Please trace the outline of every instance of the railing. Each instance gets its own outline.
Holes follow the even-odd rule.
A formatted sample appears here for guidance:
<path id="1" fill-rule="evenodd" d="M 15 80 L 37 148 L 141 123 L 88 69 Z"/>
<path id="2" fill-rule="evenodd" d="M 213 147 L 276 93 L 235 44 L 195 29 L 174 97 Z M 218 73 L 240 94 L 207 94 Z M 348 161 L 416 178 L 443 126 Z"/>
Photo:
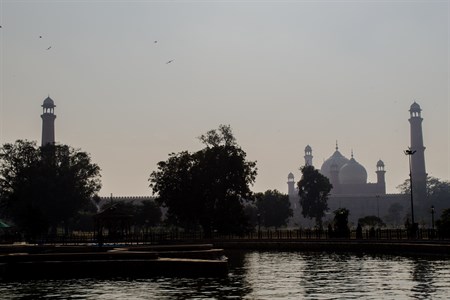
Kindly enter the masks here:
<path id="1" fill-rule="evenodd" d="M 201 231 L 192 231 L 188 232 L 176 229 L 172 230 L 159 229 L 144 232 L 127 234 L 105 235 L 99 238 L 94 232 L 75 232 L 68 235 L 48 235 L 31 240 L 29 242 L 40 244 L 55 244 L 68 245 L 91 244 L 124 244 L 128 245 L 137 244 L 158 244 L 188 242 L 211 242 L 223 240 L 248 241 L 297 241 L 332 240 L 343 239 L 326 230 L 304 229 L 300 229 L 262 230 L 239 235 L 229 234 L 220 234 L 216 232 L 208 235 Z M 405 229 L 373 229 L 371 230 L 364 230 L 358 233 L 353 229 L 344 239 L 358 240 L 408 241 L 406 240 L 425 241 L 441 241 L 446 240 L 450 242 L 449 238 L 432 229 L 420 229 L 414 234 Z M 4 239 L 4 243 L 10 243 L 23 241 L 19 237 Z"/>

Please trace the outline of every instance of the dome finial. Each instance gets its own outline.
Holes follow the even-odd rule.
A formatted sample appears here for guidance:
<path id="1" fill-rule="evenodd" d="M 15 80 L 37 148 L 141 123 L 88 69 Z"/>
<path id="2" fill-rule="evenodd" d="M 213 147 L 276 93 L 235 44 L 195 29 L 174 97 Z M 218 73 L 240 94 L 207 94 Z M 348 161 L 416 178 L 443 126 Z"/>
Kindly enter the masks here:
<path id="1" fill-rule="evenodd" d="M 338 141 L 336 139 L 336 145 L 335 150 L 338 151 Z"/>
<path id="2" fill-rule="evenodd" d="M 353 149 L 351 149 L 351 158 L 354 158 L 353 151 Z"/>

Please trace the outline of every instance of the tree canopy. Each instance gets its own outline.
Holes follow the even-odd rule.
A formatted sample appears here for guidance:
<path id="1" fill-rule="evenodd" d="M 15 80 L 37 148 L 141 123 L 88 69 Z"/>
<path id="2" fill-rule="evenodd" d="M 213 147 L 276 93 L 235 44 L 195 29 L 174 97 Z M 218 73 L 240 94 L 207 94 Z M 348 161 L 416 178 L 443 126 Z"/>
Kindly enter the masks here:
<path id="1" fill-rule="evenodd" d="M 248 219 L 244 211 L 244 201 L 253 199 L 253 194 L 249 187 L 254 183 L 257 173 L 256 162 L 247 161 L 245 152 L 237 145 L 230 126 L 222 125 L 216 130 L 211 130 L 198 138 L 207 146 L 196 152 L 183 151 L 179 153 L 171 153 L 167 161 L 160 161 L 157 165 L 157 170 L 152 172 L 149 179 L 151 187 L 158 203 L 168 208 L 168 220 L 177 225 L 192 229 L 199 224 L 207 234 L 215 230 L 221 233 L 237 233 L 248 228 Z"/>
<path id="2" fill-rule="evenodd" d="M 100 168 L 92 162 L 88 154 L 65 145 L 48 145 L 41 147 L 37 147 L 35 142 L 19 140 L 13 144 L 7 143 L 0 148 L 0 202 L 2 210 L 2 214 L 11 220 L 28 235 L 33 236 L 47 231 L 51 226 L 54 230 L 59 224 L 67 227 L 80 210 L 88 206 L 93 196 L 99 191 L 101 186 L 100 177 Z"/>
<path id="3" fill-rule="evenodd" d="M 389 206 L 388 210 L 388 214 L 384 217 L 387 223 L 395 227 L 401 224 L 403 224 L 403 214 L 404 208 L 401 204 L 397 203 L 394 203 Z"/>
<path id="4" fill-rule="evenodd" d="M 450 181 L 442 180 L 428 175 L 426 185 L 426 203 L 420 203 L 418 207 L 414 209 L 418 217 L 423 219 L 429 221 L 430 217 L 430 210 L 431 206 L 434 206 L 437 215 L 441 214 L 445 209 L 450 208 Z M 411 180 L 407 179 L 400 185 L 396 187 L 401 193 L 406 194 L 410 194 L 410 181 Z"/>
<path id="5" fill-rule="evenodd" d="M 376 216 L 372 215 L 370 216 L 366 216 L 358 219 L 358 223 L 362 225 L 360 226 L 377 227 L 382 227 L 386 226 L 386 225 L 381 218 L 380 218 Z"/>
<path id="6" fill-rule="evenodd" d="M 277 227 L 275 228 L 286 226 L 289 218 L 294 214 L 290 206 L 289 196 L 281 193 L 277 190 L 268 190 L 263 193 L 256 194 L 256 203 L 257 211 L 260 215 L 262 223 L 265 227 Z"/>
<path id="7" fill-rule="evenodd" d="M 448 208 L 443 211 L 439 219 L 438 219 L 436 223 L 439 233 L 440 236 L 445 238 L 449 238 L 450 236 L 450 208 Z"/>
<path id="8" fill-rule="evenodd" d="M 300 204 L 302 208 L 302 216 L 312 219 L 314 218 L 317 226 L 322 227 L 322 220 L 327 210 L 328 212 L 328 199 L 332 186 L 327 177 L 323 175 L 316 169 L 312 166 L 308 165 L 301 168 L 302 175 L 301 179 L 298 183 L 298 188 L 300 200 Z"/>
<path id="9" fill-rule="evenodd" d="M 334 231 L 333 236 L 336 237 L 344 238 L 349 238 L 350 236 L 350 230 L 348 226 L 348 222 L 349 210 L 345 208 L 340 208 L 334 211 L 335 216 L 334 219 Z"/>

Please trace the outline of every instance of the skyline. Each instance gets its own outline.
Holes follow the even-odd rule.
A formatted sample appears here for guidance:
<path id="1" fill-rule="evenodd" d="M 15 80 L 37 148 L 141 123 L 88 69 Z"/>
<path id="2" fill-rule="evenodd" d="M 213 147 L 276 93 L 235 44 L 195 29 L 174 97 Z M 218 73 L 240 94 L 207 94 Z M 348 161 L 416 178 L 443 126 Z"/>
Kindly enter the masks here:
<path id="1" fill-rule="evenodd" d="M 422 108 L 426 169 L 429 175 L 445 180 L 450 179 L 449 32 L 449 1 L 375 3 L 371 2 L 247 2 L 243 3 L 227 2 L 105 2 L 87 3 L 82 1 L 28 2 L 0 1 L 0 23 L 1 63 L 0 144 L 22 139 L 41 141 L 41 104 L 48 94 L 56 103 L 56 141 L 88 152 L 102 170 L 102 196 L 138 196 L 151 194 L 147 180 L 157 162 L 166 160 L 170 152 L 195 151 L 202 148 L 198 136 L 223 124 L 231 125 L 238 144 L 246 151 L 248 160 L 257 161 L 258 175 L 253 190 L 259 192 L 274 188 L 287 194 L 287 176 L 291 171 L 298 182 L 306 144 L 312 147 L 316 169 L 334 152 L 336 140 L 343 155 L 349 158 L 352 149 L 356 160 L 366 168 L 369 182 L 376 182 L 376 162 L 380 159 L 385 162 L 387 193 L 397 192 L 396 187 L 409 177 L 408 159 L 403 152 L 410 144 L 408 110 L 415 100 Z"/>

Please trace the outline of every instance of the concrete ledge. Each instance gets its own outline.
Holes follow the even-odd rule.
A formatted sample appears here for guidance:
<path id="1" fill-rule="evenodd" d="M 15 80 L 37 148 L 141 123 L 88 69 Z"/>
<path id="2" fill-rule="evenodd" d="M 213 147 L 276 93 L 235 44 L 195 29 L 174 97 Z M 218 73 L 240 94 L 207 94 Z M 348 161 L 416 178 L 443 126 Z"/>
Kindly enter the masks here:
<path id="1" fill-rule="evenodd" d="M 105 278 L 120 277 L 174 276 L 191 277 L 217 277 L 228 276 L 228 262 L 224 258 L 222 249 L 212 249 L 212 244 L 203 244 L 201 245 L 173 245 L 167 246 L 104 248 L 97 247 L 94 252 L 90 252 L 94 248 L 81 246 L 73 247 L 61 247 L 29 246 L 9 247 L 7 252 L 4 248 L 0 257 L 0 278 L 4 280 L 38 279 L 51 278 L 72 278 L 101 277 Z"/>
<path id="2" fill-rule="evenodd" d="M 330 240 L 286 241 L 235 241 L 227 240 L 214 242 L 214 246 L 219 248 L 228 249 L 253 250 L 310 251 L 319 251 L 338 252 L 388 254 L 416 254 L 429 255 L 450 256 L 450 244 L 446 243 L 415 241 L 396 242 L 388 241 L 352 240 L 338 240 L 328 239 Z"/>
<path id="3" fill-rule="evenodd" d="M 35 261 L 0 264 L 0 272 L 3 280 L 45 279 L 82 278 L 106 278 L 121 277 L 142 278 L 156 276 L 203 277 L 225 277 L 228 273 L 227 261 L 213 260 L 202 260 L 161 258 L 152 260 L 133 259 L 121 260 L 93 260 L 71 261 Z"/>

